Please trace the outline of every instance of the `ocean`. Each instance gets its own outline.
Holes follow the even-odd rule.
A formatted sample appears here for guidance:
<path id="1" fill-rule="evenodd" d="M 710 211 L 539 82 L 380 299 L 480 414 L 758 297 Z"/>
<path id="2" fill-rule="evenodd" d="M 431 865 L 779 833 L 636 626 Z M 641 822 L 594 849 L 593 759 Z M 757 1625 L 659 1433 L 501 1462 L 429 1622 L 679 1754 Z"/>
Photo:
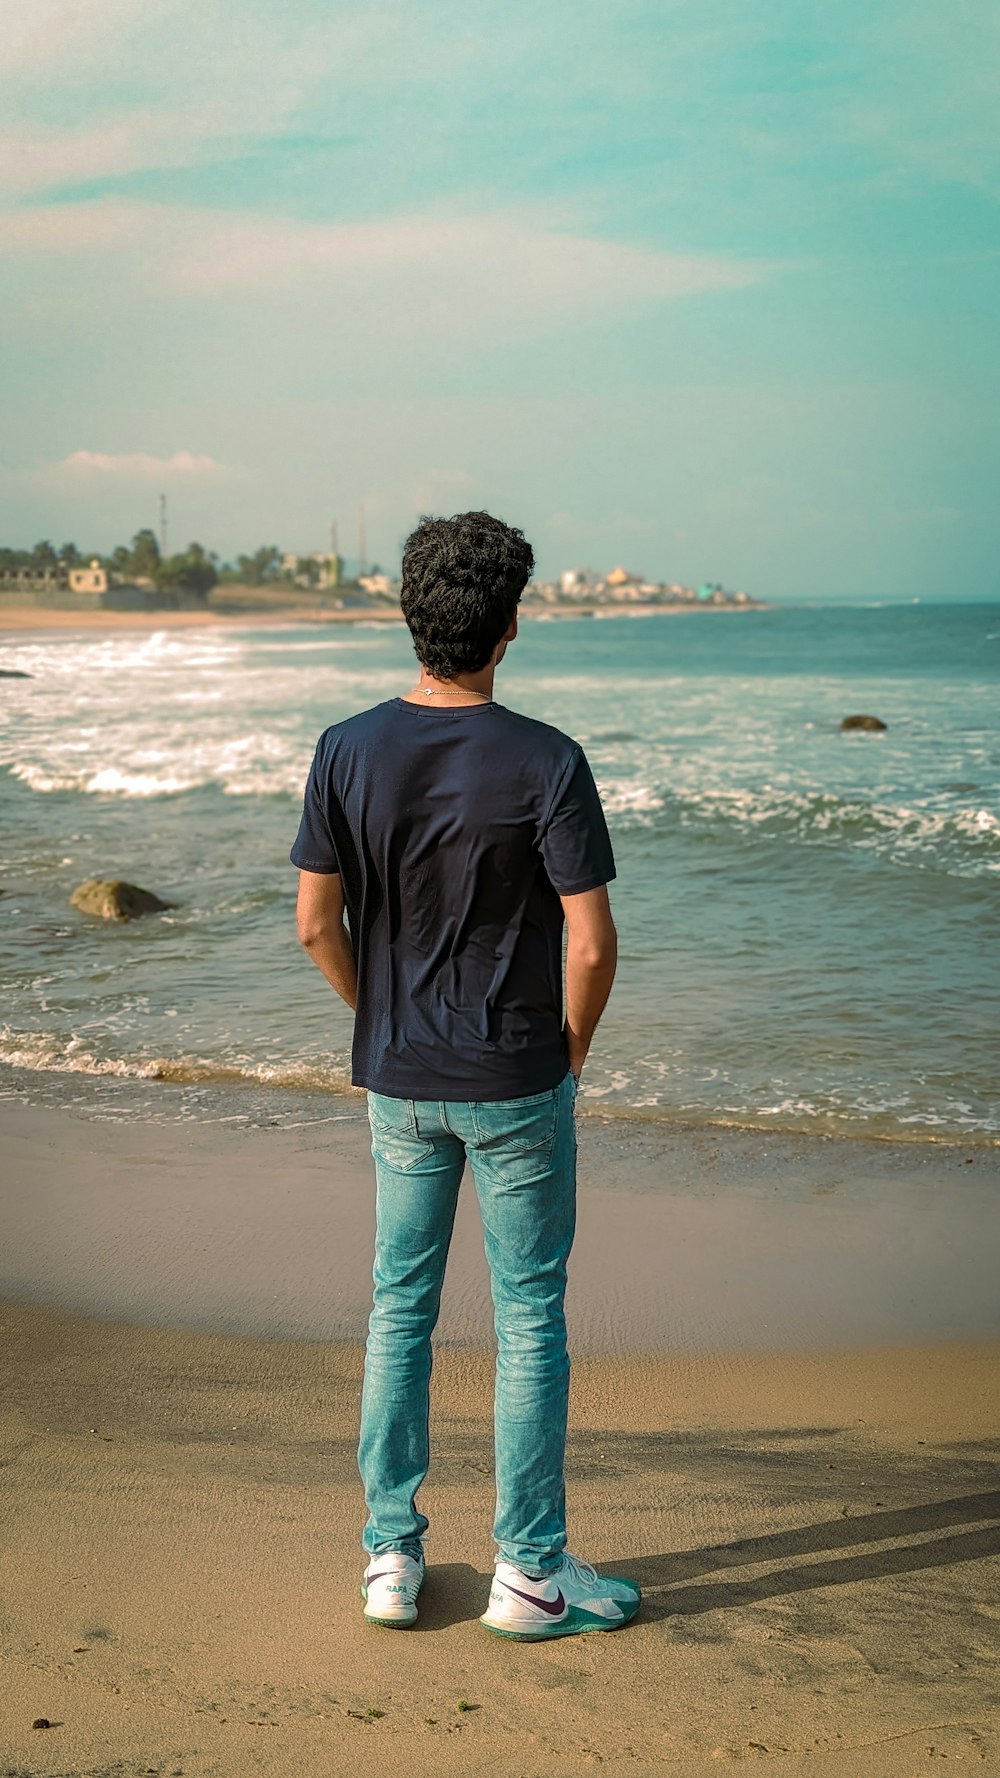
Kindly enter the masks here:
<path id="1" fill-rule="evenodd" d="M 1000 865 L 1000 606 L 913 605 L 801 607 L 525 622 L 497 677 L 497 699 L 572 732 L 585 746 L 604 800 L 620 873 L 611 891 L 622 951 L 617 983 L 582 1082 L 581 1107 L 617 1116 L 971 1143 L 1000 1140 L 998 913 Z M 72 1105 L 96 1098 L 100 1116 L 320 1118 L 330 1090 L 349 1079 L 350 1017 L 295 942 L 295 872 L 287 861 L 313 745 L 324 726 L 414 684 L 413 654 L 403 626 L 353 625 L 25 634 L 0 637 L 0 666 L 32 677 L 0 680 L 0 970 L 3 982 L 0 1090 Z M 168 912 L 121 926 L 89 919 L 68 906 L 71 889 L 90 876 L 123 876 L 178 904 Z M 842 734 L 841 718 L 864 711 L 883 719 L 884 734 Z"/>

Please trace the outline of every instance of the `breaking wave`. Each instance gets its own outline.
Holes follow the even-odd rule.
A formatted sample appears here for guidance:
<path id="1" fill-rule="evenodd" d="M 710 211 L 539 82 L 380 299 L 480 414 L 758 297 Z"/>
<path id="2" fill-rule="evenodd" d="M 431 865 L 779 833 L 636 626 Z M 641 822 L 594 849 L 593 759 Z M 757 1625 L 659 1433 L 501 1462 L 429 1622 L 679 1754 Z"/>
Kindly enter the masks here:
<path id="1" fill-rule="evenodd" d="M 677 1099 L 647 1090 L 627 1099 L 622 1093 L 639 1083 L 618 1071 L 602 1086 L 599 1076 L 582 1088 L 579 1109 L 582 1116 L 632 1123 L 673 1123 L 695 1128 L 778 1130 L 793 1134 L 820 1134 L 913 1143 L 960 1143 L 967 1148 L 1000 1146 L 1000 1125 L 973 1115 L 968 1104 L 956 1102 L 944 1108 L 916 1107 L 901 1099 L 873 1099 L 866 1096 L 789 1094 L 771 1103 L 722 1106 L 693 1098 L 689 1086 Z M 363 1089 L 352 1087 L 349 1070 L 334 1065 L 217 1060 L 205 1057 L 101 1055 L 79 1038 L 39 1032 L 18 1032 L 8 1027 L 0 1029 L 0 1075 L 69 1076 L 225 1091 L 256 1088 L 297 1098 L 335 1094 L 361 1098 Z"/>
<path id="2" fill-rule="evenodd" d="M 0 1030 L 0 1064 L 35 1072 L 50 1072 L 180 1084 L 253 1084 L 286 1089 L 290 1091 L 353 1092 L 349 1072 L 331 1065 L 283 1064 L 226 1061 L 199 1057 L 143 1057 L 99 1054 L 78 1037 L 65 1038 L 43 1032 L 19 1032 L 6 1028 Z"/>
<path id="3" fill-rule="evenodd" d="M 893 862 L 964 876 L 1000 874 L 1000 814 L 987 806 L 882 802 L 823 791 L 760 787 L 669 787 L 637 777 L 606 777 L 598 771 L 597 781 L 612 832 L 645 829 L 653 832 L 708 828 L 762 842 L 779 841 L 868 851 Z M 185 755 L 167 748 L 137 749 L 128 763 L 98 765 L 82 759 L 77 770 L 65 756 L 58 769 L 37 760 L 13 760 L 7 767 L 10 775 L 34 792 L 139 799 L 177 796 L 197 790 L 216 790 L 228 797 L 301 797 L 310 755 L 295 736 L 259 735 L 220 738 L 216 745 L 204 740 Z"/>
<path id="4" fill-rule="evenodd" d="M 802 791 L 771 788 L 717 788 L 669 790 L 636 780 L 597 779 L 612 827 L 658 829 L 713 827 L 718 830 L 741 833 L 757 841 L 790 840 L 812 845 L 848 847 L 871 852 L 895 862 L 933 868 L 962 877 L 1000 873 L 1000 814 L 983 806 L 948 807 L 885 803 L 819 791 Z"/>

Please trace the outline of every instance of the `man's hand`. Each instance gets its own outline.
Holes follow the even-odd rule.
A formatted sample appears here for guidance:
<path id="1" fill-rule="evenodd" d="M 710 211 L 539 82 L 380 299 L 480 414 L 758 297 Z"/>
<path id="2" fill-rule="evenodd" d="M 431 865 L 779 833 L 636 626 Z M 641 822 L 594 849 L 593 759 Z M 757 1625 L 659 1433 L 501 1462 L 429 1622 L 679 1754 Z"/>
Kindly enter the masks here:
<path id="1" fill-rule="evenodd" d="M 357 1005 L 357 972 L 351 939 L 344 923 L 345 904 L 341 876 L 300 870 L 297 904 L 297 934 L 300 942 L 337 992 L 352 1009 Z"/>
<path id="2" fill-rule="evenodd" d="M 609 997 L 617 963 L 617 935 L 611 913 L 607 887 L 560 897 L 567 924 L 566 985 L 566 1015 L 565 1031 L 571 1072 L 579 1079 L 599 1020 Z"/>

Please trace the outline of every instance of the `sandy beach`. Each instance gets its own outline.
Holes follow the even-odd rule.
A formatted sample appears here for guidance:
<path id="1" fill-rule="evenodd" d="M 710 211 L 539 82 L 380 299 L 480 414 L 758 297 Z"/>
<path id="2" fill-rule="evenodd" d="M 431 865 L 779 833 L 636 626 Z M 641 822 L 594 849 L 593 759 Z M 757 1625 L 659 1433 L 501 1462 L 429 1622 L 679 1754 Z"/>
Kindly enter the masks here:
<path id="1" fill-rule="evenodd" d="M 580 1213 L 567 1303 L 574 1350 L 597 1355 L 833 1350 L 987 1337 L 1000 1331 L 995 1255 L 1000 1251 L 1000 1149 L 821 1138 L 605 1116 L 586 1110 L 579 1116 Z M 213 1122 L 190 1116 L 182 1085 L 82 1080 L 85 1113 L 8 1098 L 0 1102 L 0 1150 L 6 1158 L 0 1193 L 0 1295 L 72 1312 L 220 1333 L 353 1342 L 363 1340 L 369 1307 L 374 1215 L 370 1138 L 363 1095 L 342 1092 L 289 1100 L 275 1093 L 271 1123 L 239 1088 L 219 1094 Z M 489 1287 L 474 1193 L 462 1191 L 438 1332 L 442 1344 L 482 1345 L 490 1329 Z"/>
<path id="2" fill-rule="evenodd" d="M 401 612 L 391 609 L 320 610 L 315 607 L 281 606 L 269 607 L 261 603 L 259 608 L 230 610 L 209 606 L 203 609 L 157 610 L 68 609 L 38 606 L 0 606 L 0 634 L 61 630 L 89 632 L 111 630 L 151 631 L 192 629 L 207 625 L 243 628 L 307 623 L 402 622 Z"/>
<path id="3" fill-rule="evenodd" d="M 1000 1770 L 997 1712 L 1000 1522 L 996 1155 L 953 1148 L 821 1141 L 581 1120 L 581 1228 L 571 1293 L 576 1345 L 569 1464 L 572 1546 L 643 1584 L 645 1608 L 629 1631 L 533 1647 L 496 1642 L 479 1627 L 491 1560 L 490 1358 L 485 1282 L 472 1203 L 460 1215 L 435 1374 L 428 1576 L 418 1628 L 406 1635 L 366 1627 L 358 1596 L 362 1510 L 354 1459 L 373 1206 L 362 1105 L 347 1095 L 330 1103 L 330 1122 L 295 1128 L 105 1121 L 8 1100 L 1 1104 L 4 1386 L 2 1395 L 4 1667 L 0 1771 L 16 1775 L 327 1774 L 390 1760 L 404 1773 L 497 1773 L 523 1778 L 674 1771 L 690 1778 L 772 1758 L 781 1772 L 907 1778 L 948 1759 L 985 1772 Z"/>
<path id="4" fill-rule="evenodd" d="M 80 631 L 131 630 L 136 631 L 188 629 L 206 625 L 251 628 L 304 624 L 402 623 L 402 615 L 398 607 L 352 607 L 340 610 L 315 605 L 297 606 L 294 602 L 271 604 L 262 601 L 254 607 L 210 605 L 202 609 L 131 611 L 0 605 L 0 634 L 61 630 Z M 582 616 L 606 619 L 688 615 L 696 606 L 627 606 L 567 608 L 528 605 L 519 612 L 521 620 L 560 621 Z M 721 608 L 741 611 L 760 607 Z"/>

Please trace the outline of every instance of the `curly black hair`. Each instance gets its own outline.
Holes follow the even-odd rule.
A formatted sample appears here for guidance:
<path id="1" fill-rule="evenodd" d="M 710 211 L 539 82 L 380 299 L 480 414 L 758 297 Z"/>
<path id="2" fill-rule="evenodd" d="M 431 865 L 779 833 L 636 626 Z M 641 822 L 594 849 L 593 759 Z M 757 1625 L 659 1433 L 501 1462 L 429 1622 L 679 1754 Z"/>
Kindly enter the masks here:
<path id="1" fill-rule="evenodd" d="M 533 550 L 519 530 L 481 510 L 443 518 L 424 516 L 405 544 L 402 563 L 401 605 L 419 661 L 434 678 L 450 680 L 460 673 L 477 672 L 486 666 L 511 621 L 534 566 Z"/>

